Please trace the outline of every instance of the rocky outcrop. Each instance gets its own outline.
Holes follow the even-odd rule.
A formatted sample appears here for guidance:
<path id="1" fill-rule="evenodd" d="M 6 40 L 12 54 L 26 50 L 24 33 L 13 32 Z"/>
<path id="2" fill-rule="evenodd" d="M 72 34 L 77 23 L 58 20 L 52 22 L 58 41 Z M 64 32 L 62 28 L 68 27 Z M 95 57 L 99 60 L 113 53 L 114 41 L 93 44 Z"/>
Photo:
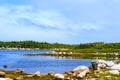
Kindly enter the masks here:
<path id="1" fill-rule="evenodd" d="M 73 80 L 71 79 L 75 80 L 73 79 L 79 79 L 77 80 L 84 78 L 85 77 L 88 72 L 89 74 L 89 68 L 86 66 L 79 66 L 77 67 L 71 71 L 63 73 L 64 74 L 55 74 L 54 77 L 58 79 L 62 79 L 65 80 L 63 79 L 68 80 Z"/>
<path id="2" fill-rule="evenodd" d="M 109 70 L 107 71 L 111 74 L 120 74 L 119 71 L 120 73 L 120 63 L 116 62 L 117 61 L 112 61 L 98 60 L 94 60 L 93 59 L 92 64 L 93 69 L 97 70 L 104 69 Z"/>
<path id="3" fill-rule="evenodd" d="M 76 77 L 79 78 L 84 78 L 85 77 L 88 72 L 89 74 L 89 68 L 86 66 L 80 66 L 76 67 L 73 71 L 74 71 L 75 74 L 76 72 Z"/>

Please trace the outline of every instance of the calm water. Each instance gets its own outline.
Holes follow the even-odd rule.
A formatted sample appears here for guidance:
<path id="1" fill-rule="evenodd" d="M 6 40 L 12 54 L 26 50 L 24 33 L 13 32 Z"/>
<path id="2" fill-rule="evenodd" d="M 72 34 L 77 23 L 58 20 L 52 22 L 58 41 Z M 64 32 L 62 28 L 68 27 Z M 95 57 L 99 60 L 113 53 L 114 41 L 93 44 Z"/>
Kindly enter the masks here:
<path id="1" fill-rule="evenodd" d="M 40 71 L 42 73 L 47 73 L 51 71 L 53 71 L 57 73 L 61 73 L 67 71 L 69 71 L 75 68 L 76 67 L 81 65 L 90 66 L 91 62 L 91 60 L 89 59 L 80 59 L 64 58 L 49 57 L 47 56 L 25 56 L 22 54 L 35 54 L 48 52 L 50 51 L 44 50 L 0 50 L 0 69 L 4 69 L 3 66 L 4 65 L 8 65 L 8 68 L 5 70 L 16 70 L 14 69 L 19 68 L 26 71 L 28 73 L 33 73 L 37 71 Z"/>

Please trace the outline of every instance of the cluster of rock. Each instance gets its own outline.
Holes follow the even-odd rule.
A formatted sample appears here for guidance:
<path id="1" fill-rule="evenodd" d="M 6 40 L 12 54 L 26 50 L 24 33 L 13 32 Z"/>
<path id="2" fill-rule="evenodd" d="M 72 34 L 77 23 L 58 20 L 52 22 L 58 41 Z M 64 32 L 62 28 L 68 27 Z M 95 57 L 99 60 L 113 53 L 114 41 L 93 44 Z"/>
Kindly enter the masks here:
<path id="1" fill-rule="evenodd" d="M 89 74 L 89 68 L 85 66 L 79 66 L 77 67 L 71 71 L 63 73 L 64 74 L 56 74 L 54 75 L 56 78 L 70 80 L 74 80 L 74 79 L 78 80 L 84 78 L 87 74 L 88 72 Z"/>
<path id="2" fill-rule="evenodd" d="M 98 60 L 94 60 L 93 59 L 92 64 L 90 67 L 84 66 L 79 66 L 72 70 L 64 73 L 58 74 L 59 73 L 55 74 L 54 72 L 50 72 L 45 75 L 47 78 L 48 76 L 52 79 L 50 80 L 97 80 L 95 79 L 99 77 L 98 73 L 99 75 L 99 73 L 102 74 L 112 74 L 119 75 L 120 73 L 120 61 L 112 61 Z M 7 72 L 0 71 L 0 80 L 24 80 L 24 78 L 31 78 L 36 77 L 40 77 L 44 74 L 41 74 L 38 70 L 36 73 L 32 74 L 28 74 L 23 71 L 24 70 L 17 69 L 13 71 L 5 71 Z M 8 73 L 15 73 L 26 74 L 23 76 L 24 75 L 14 78 L 16 79 L 5 78 L 5 75 Z M 90 76 L 91 73 L 94 75 L 96 76 Z M 111 76 L 107 76 L 105 77 L 109 77 Z M 93 74 L 92 72 L 93 70 Z"/>
<path id="3" fill-rule="evenodd" d="M 46 75 L 51 76 L 52 80 L 73 80 L 71 79 L 76 80 L 74 79 L 78 80 L 81 79 L 85 77 L 88 72 L 89 74 L 89 68 L 85 66 L 78 66 L 78 67 L 74 69 L 71 71 L 63 73 L 59 74 L 61 73 L 57 73 L 55 74 L 54 72 L 50 72 Z M 37 71 L 37 72 L 31 75 L 27 75 L 24 77 L 40 77 L 42 74 L 41 75 L 39 71 Z"/>
<path id="4" fill-rule="evenodd" d="M 92 62 L 92 66 L 94 70 L 98 70 L 105 69 L 111 74 L 118 74 L 119 76 L 120 72 L 120 61 L 112 61 L 98 60 L 93 60 Z"/>
<path id="5" fill-rule="evenodd" d="M 84 66 L 79 66 L 72 70 L 73 71 L 66 72 L 62 74 L 55 74 L 54 76 L 56 77 L 65 80 L 63 79 L 68 80 L 75 80 L 73 79 L 78 80 L 96 80 L 96 77 L 97 79 L 100 75 L 98 74 L 111 74 L 120 75 L 120 61 L 112 61 L 98 60 L 94 60 L 93 59 L 92 64 L 90 67 Z M 90 74 L 91 73 L 95 76 L 90 76 Z M 105 76 L 108 77 L 112 77 L 110 76 Z M 93 70 L 93 74 L 92 72 Z"/>
<path id="6" fill-rule="evenodd" d="M 20 80 L 24 78 L 22 77 L 17 77 L 13 79 L 9 78 L 6 78 L 5 75 L 8 74 L 13 74 L 17 73 L 22 74 L 26 74 L 25 71 L 24 71 L 20 69 L 15 69 L 17 70 L 9 71 L 0 71 L 0 80 Z"/>
<path id="7" fill-rule="evenodd" d="M 72 52 L 66 53 L 68 52 L 52 52 L 51 56 L 52 54 L 53 56 L 53 54 L 57 56 L 70 56 L 74 54 Z"/>
<path id="8" fill-rule="evenodd" d="M 50 72 L 47 74 L 46 75 L 46 76 L 50 76 L 51 78 L 51 80 L 73 80 L 71 79 L 76 80 L 74 79 L 79 80 L 85 77 L 88 72 L 89 74 L 89 68 L 85 66 L 79 66 L 77 67 L 71 71 L 59 74 L 57 73 L 56 75 L 54 72 Z M 41 74 L 38 70 L 36 73 L 32 74 L 27 74 L 22 70 L 18 69 L 17 69 L 13 71 L 5 71 L 7 72 L 0 71 L 0 80 L 24 80 L 24 78 L 31 78 L 36 77 L 40 77 L 44 74 Z M 5 75 L 8 73 L 13 73 L 11 74 L 16 73 L 25 74 L 23 77 L 23 75 L 15 78 L 13 79 L 9 78 L 5 78 Z"/>

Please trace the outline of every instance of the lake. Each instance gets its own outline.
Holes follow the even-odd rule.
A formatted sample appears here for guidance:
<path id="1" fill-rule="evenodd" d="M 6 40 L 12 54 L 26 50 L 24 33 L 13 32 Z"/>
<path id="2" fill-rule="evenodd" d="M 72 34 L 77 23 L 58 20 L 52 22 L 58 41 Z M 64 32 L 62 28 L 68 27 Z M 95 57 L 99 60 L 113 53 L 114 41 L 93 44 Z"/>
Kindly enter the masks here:
<path id="1" fill-rule="evenodd" d="M 18 68 L 19 68 L 23 70 L 25 70 L 25 72 L 30 73 L 36 73 L 34 72 L 39 71 L 44 74 L 44 73 L 48 73 L 48 72 L 52 71 L 56 73 L 61 73 L 72 70 L 78 66 L 82 65 L 89 66 L 91 65 L 91 59 L 79 59 L 73 58 L 75 59 L 71 58 L 59 57 L 41 56 L 24 56 L 24 54 L 40 54 L 48 52 L 50 52 L 50 50 L 0 50 L 0 69 L 5 69 L 3 67 L 3 65 L 9 65 L 7 66 L 9 67 L 4 70 L 14 70 Z"/>

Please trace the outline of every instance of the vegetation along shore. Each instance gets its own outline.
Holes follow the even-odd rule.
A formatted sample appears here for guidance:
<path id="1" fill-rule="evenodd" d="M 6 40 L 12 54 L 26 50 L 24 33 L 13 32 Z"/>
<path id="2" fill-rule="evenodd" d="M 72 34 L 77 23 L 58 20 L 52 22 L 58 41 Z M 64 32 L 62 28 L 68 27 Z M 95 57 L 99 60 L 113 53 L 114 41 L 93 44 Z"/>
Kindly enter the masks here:
<path id="1" fill-rule="evenodd" d="M 66 52 L 81 53 L 116 53 L 120 52 L 120 42 L 115 43 L 111 43 L 97 42 L 89 43 L 73 44 L 68 44 L 52 43 L 43 42 L 29 41 L 14 41 L 6 42 L 0 41 L 0 48 L 1 50 L 6 49 L 20 49 L 18 50 L 25 49 L 29 49 L 27 50 L 32 49 L 32 50 L 37 49 L 37 50 L 41 49 L 44 50 L 42 49 L 55 50 L 57 52 Z"/>

